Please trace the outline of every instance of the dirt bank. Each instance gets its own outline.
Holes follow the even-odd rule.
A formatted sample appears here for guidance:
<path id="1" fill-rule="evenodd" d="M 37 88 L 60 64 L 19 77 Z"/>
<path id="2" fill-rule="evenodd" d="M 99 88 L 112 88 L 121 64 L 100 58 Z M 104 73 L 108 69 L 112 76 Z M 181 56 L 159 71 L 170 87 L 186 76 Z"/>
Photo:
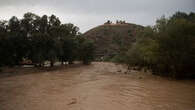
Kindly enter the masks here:
<path id="1" fill-rule="evenodd" d="M 162 78 L 148 74 L 144 74 L 136 71 L 131 71 L 129 75 L 122 74 L 126 71 L 121 65 L 117 65 L 110 63 L 94 63 L 89 66 L 76 66 L 72 68 L 62 68 L 56 69 L 52 71 L 40 71 L 35 73 L 31 70 L 27 71 L 23 70 L 17 70 L 17 75 L 0 75 L 0 110 L 195 110 L 195 81 L 175 81 Z M 25 71 L 25 74 L 20 73 Z"/>

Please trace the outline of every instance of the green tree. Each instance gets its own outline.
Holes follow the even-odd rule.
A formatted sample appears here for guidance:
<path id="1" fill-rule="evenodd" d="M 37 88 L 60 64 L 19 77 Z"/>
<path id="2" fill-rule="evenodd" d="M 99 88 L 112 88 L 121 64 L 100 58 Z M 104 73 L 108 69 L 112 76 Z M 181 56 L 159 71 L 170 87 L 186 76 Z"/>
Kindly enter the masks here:
<path id="1" fill-rule="evenodd" d="M 135 44 L 131 45 L 127 53 L 127 63 L 132 66 L 136 66 L 141 67 L 141 68 L 146 67 L 150 69 L 156 74 L 164 75 L 174 77 L 185 77 L 194 75 L 195 70 L 193 67 L 195 60 L 195 44 L 194 46 L 195 38 L 195 24 L 193 20 L 194 14 L 192 13 L 188 14 L 180 12 L 178 12 L 169 18 L 162 17 L 158 20 L 157 21 L 155 26 L 153 27 L 147 27 L 137 36 L 137 40 Z"/>
<path id="2" fill-rule="evenodd" d="M 82 63 L 87 65 L 91 63 L 92 60 L 93 62 L 94 56 L 94 48 L 95 50 L 94 43 L 93 42 L 84 38 L 81 37 L 77 39 L 80 41 L 78 41 L 79 43 L 79 48 L 78 52 L 79 50 L 80 60 L 84 62 Z"/>
<path id="3" fill-rule="evenodd" d="M 57 16 L 53 15 L 50 16 L 44 15 L 41 17 L 33 13 L 29 12 L 25 13 L 22 19 L 18 19 L 17 17 L 13 16 L 8 22 L 6 21 L 0 21 L 0 54 L 1 54 L 0 58 L 1 62 L 0 61 L 0 66 L 5 66 L 9 65 L 12 66 L 17 65 L 26 60 L 30 60 L 37 66 L 44 66 L 45 61 L 50 61 L 51 63 L 51 67 L 54 65 L 55 61 L 61 61 L 62 63 L 66 61 L 70 64 L 75 60 L 80 58 L 80 54 L 78 51 L 82 50 L 81 49 L 92 52 L 90 49 L 91 43 L 86 40 L 80 44 L 79 45 L 79 40 L 77 40 L 79 35 L 79 28 L 73 24 L 70 23 L 66 24 L 61 24 L 61 22 Z M 83 58 L 83 60 L 85 56 L 89 57 L 84 59 L 91 59 L 90 54 L 91 53 L 84 53 L 82 57 Z"/>

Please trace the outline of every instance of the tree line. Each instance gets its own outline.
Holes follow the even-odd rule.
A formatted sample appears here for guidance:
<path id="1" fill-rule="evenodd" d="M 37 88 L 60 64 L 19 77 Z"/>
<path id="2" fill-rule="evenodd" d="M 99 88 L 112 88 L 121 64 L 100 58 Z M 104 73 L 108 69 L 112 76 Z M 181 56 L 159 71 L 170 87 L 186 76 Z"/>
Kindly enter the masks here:
<path id="1" fill-rule="evenodd" d="M 159 19 L 157 20 L 155 25 L 146 27 L 142 30 L 137 31 L 138 35 L 136 37 L 136 42 L 130 45 L 129 46 L 126 50 L 127 51 L 120 52 L 120 54 L 115 58 L 119 58 L 118 59 L 114 61 L 126 63 L 130 66 L 128 67 L 136 67 L 140 69 L 143 68 L 151 70 L 153 74 L 168 76 L 176 78 L 193 77 L 195 76 L 195 67 L 194 69 L 195 61 L 195 13 L 192 12 L 188 14 L 183 12 L 176 12 L 175 14 L 168 18 L 167 18 L 163 16 Z"/>
<path id="2" fill-rule="evenodd" d="M 88 64 L 92 61 L 93 57 L 93 51 L 94 49 L 93 42 L 85 39 L 79 31 L 79 28 L 73 24 L 69 23 L 65 24 L 62 24 L 59 18 L 54 15 L 49 16 L 45 15 L 41 17 L 33 13 L 29 12 L 25 13 L 22 19 L 19 19 L 15 16 L 11 17 L 8 21 L 4 20 L 0 20 L 0 66 L 10 66 L 19 65 L 25 61 L 30 61 L 36 66 L 44 66 L 45 61 L 49 61 L 52 67 L 56 61 L 60 61 L 63 65 L 64 62 L 69 62 L 70 65 L 74 60 L 78 60 L 83 61 L 84 64 Z"/>

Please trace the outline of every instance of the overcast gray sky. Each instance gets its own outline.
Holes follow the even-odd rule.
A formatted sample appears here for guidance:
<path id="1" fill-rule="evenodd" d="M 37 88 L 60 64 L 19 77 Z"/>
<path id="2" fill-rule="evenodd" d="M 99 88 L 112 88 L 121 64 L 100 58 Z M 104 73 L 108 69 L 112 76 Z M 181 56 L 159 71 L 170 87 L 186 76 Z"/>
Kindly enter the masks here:
<path id="1" fill-rule="evenodd" d="M 53 14 L 59 17 L 63 23 L 67 23 L 71 22 L 78 26 L 82 32 L 84 32 L 91 28 L 104 23 L 108 19 L 113 21 L 120 20 L 125 20 L 128 22 L 143 25 L 153 25 L 155 22 L 155 20 L 163 15 L 168 16 L 172 15 L 175 11 L 191 12 L 195 12 L 195 0 L 0 0 L 0 19 L 8 19 L 12 16 L 16 16 L 22 18 L 23 14 L 27 12 L 32 12 L 37 14 L 41 16 L 44 14 L 50 15 Z"/>

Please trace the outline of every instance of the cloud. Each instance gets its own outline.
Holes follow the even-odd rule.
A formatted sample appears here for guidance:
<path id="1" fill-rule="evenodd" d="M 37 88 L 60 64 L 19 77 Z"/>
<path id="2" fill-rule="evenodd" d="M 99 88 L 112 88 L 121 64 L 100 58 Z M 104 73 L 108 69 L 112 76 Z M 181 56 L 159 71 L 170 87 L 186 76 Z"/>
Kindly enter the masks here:
<path id="1" fill-rule="evenodd" d="M 54 14 L 59 17 L 64 22 L 70 22 L 74 23 L 80 27 L 82 32 L 86 31 L 91 28 L 104 23 L 108 19 L 112 20 L 121 19 L 126 20 L 126 21 L 143 25 L 153 25 L 158 16 L 159 17 L 163 15 L 169 16 L 177 11 L 191 12 L 191 11 L 195 12 L 195 0 L 0 0 L 0 19 L 8 19 L 13 15 L 17 16 L 21 18 L 25 12 L 33 12 L 39 15 L 47 14 L 48 15 Z"/>

